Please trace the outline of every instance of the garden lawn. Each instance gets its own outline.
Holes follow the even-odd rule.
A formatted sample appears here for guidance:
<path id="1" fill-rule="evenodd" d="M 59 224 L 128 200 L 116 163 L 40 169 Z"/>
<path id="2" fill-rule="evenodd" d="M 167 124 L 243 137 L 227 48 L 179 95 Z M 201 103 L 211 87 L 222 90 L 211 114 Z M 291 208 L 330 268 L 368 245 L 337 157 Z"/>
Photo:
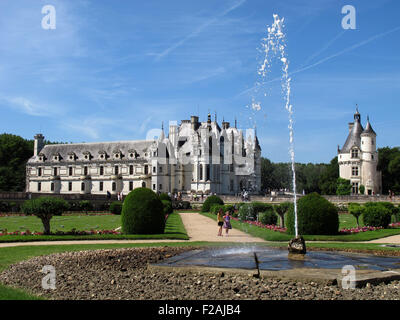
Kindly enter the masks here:
<path id="1" fill-rule="evenodd" d="M 303 235 L 304 239 L 310 241 L 341 241 L 345 242 L 352 241 L 367 241 L 381 238 L 394 235 L 400 234 L 400 228 L 392 228 L 390 229 L 384 229 L 372 231 L 362 232 L 354 234 L 342 235 Z M 231 220 L 232 227 L 236 228 L 253 236 L 261 238 L 268 241 L 288 241 L 293 238 L 293 235 L 270 230 L 239 221 Z M 356 227 L 356 219 L 350 215 L 339 215 L 340 221 L 340 229 L 345 228 Z M 217 219 L 216 215 L 209 213 L 200 213 L 215 220 Z M 353 220 L 354 226 L 352 223 Z"/>
<path id="2" fill-rule="evenodd" d="M 87 215 L 84 214 L 80 215 L 55 216 L 50 220 L 51 231 L 54 232 L 58 230 L 63 231 L 70 231 L 75 228 L 77 230 L 83 231 L 90 230 L 112 230 L 120 226 L 121 226 L 121 216 L 117 215 Z M 43 225 L 40 219 L 35 216 L 22 216 L 4 216 L 0 217 L 0 231 L 5 229 L 9 232 L 30 230 L 32 232 L 43 232 Z"/>
<path id="3" fill-rule="evenodd" d="M 137 234 L 133 235 L 115 234 L 111 234 L 75 235 L 10 235 L 0 236 L 0 242 L 19 242 L 38 241 L 73 240 L 107 240 L 128 239 L 132 240 L 147 239 L 164 239 L 187 240 L 189 239 L 179 214 L 169 214 L 163 234 Z M 64 217 L 60 216 L 53 217 L 53 219 L 58 218 L 67 218 L 62 222 L 69 221 L 69 229 L 64 228 L 63 231 L 68 231 L 74 228 L 81 231 L 94 229 L 99 230 L 107 230 L 114 229 L 120 226 L 120 216 L 108 215 L 101 215 L 97 216 L 68 216 Z M 32 223 L 37 222 L 34 220 L 21 219 L 24 218 L 32 218 L 38 220 L 41 225 L 41 220 L 36 217 L 25 216 L 17 217 L 13 216 L 18 220 L 12 220 L 16 223 L 22 221 L 28 221 Z M 83 228 L 87 224 L 97 226 L 97 228 Z M 53 223 L 51 231 L 54 232 L 58 229 L 53 229 Z M 6 217 L 0 217 L 0 221 Z"/>

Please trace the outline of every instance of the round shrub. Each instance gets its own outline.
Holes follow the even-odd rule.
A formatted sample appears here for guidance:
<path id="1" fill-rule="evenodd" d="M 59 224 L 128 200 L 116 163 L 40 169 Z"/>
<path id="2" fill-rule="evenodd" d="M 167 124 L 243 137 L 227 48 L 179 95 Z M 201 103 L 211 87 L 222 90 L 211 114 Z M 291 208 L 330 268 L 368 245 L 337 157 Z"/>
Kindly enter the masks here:
<path id="1" fill-rule="evenodd" d="M 147 188 L 136 188 L 128 194 L 124 201 L 121 214 L 122 230 L 124 234 L 159 234 L 164 233 L 165 223 L 165 218 L 163 204 L 156 193 Z"/>
<path id="2" fill-rule="evenodd" d="M 317 193 L 311 193 L 297 200 L 298 229 L 299 235 L 333 235 L 338 233 L 339 223 L 339 219 L 338 212 L 335 206 Z M 287 223 L 287 232 L 290 234 L 295 234 L 295 229 L 294 224 L 295 220 L 294 213 L 294 205 L 288 210 L 286 225 Z"/>
<path id="3" fill-rule="evenodd" d="M 164 215 L 171 214 L 173 211 L 172 202 L 167 200 L 161 200 L 161 201 L 163 205 Z"/>
<path id="4" fill-rule="evenodd" d="M 366 226 L 379 227 L 387 228 L 387 227 L 391 221 L 391 214 L 390 210 L 385 207 L 384 205 L 378 203 L 374 205 L 369 205 L 364 208 L 362 217 L 364 225 Z"/>
<path id="5" fill-rule="evenodd" d="M 249 220 L 256 220 L 257 216 L 254 211 L 252 204 L 243 204 L 245 205 L 241 205 L 238 211 L 238 219 L 242 221 Z"/>
<path id="6" fill-rule="evenodd" d="M 207 197 L 207 198 L 204 202 L 201 211 L 204 212 L 209 212 L 213 203 L 214 204 L 224 205 L 224 204 L 223 200 L 219 197 L 215 195 L 214 195 Z"/>
<path id="7" fill-rule="evenodd" d="M 223 208 L 224 212 L 229 212 L 232 216 L 235 210 L 235 207 L 236 206 L 227 204 L 223 206 L 225 207 Z"/>
<path id="8" fill-rule="evenodd" d="M 278 220 L 278 218 L 276 214 L 272 211 L 267 211 L 259 214 L 259 220 L 262 224 L 267 225 L 276 225 Z"/>
<path id="9" fill-rule="evenodd" d="M 92 211 L 93 209 L 93 204 L 88 200 L 83 200 L 79 202 L 79 206 L 80 210 L 87 213 L 88 211 Z"/>
<path id="10" fill-rule="evenodd" d="M 109 207 L 109 211 L 114 214 L 116 215 L 120 215 L 122 210 L 123 203 L 119 201 L 115 201 L 111 203 Z"/>

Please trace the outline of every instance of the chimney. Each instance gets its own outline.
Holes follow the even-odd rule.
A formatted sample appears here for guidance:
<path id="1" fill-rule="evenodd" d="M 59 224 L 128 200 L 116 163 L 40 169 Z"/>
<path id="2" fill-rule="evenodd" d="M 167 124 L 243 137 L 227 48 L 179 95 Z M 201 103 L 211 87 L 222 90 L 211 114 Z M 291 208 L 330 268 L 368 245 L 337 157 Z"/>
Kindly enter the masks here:
<path id="1" fill-rule="evenodd" d="M 37 156 L 40 152 L 44 146 L 44 137 L 43 135 L 39 133 L 34 136 L 34 156 Z"/>
<path id="2" fill-rule="evenodd" d="M 199 117 L 197 116 L 191 116 L 191 127 L 193 131 L 194 129 L 194 131 L 198 129 L 199 125 Z"/>
<path id="3" fill-rule="evenodd" d="M 349 134 L 351 132 L 354 125 L 354 122 L 350 122 L 349 125 Z"/>

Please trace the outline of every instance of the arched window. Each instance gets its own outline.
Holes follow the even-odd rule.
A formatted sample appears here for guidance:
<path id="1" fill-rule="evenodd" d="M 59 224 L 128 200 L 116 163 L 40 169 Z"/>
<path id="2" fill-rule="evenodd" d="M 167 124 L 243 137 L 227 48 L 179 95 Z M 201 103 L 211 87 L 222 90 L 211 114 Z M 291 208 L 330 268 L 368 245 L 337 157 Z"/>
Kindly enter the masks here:
<path id="1" fill-rule="evenodd" d="M 112 184 L 112 191 L 116 191 L 116 184 L 114 181 Z"/>
<path id="2" fill-rule="evenodd" d="M 220 153 L 222 161 L 222 165 L 224 162 L 224 138 L 222 135 L 220 138 Z"/>
<path id="3" fill-rule="evenodd" d="M 81 191 L 85 191 L 85 184 L 83 181 L 81 184 Z"/>
<path id="4" fill-rule="evenodd" d="M 142 187 L 145 188 L 146 188 L 146 182 L 142 182 Z"/>

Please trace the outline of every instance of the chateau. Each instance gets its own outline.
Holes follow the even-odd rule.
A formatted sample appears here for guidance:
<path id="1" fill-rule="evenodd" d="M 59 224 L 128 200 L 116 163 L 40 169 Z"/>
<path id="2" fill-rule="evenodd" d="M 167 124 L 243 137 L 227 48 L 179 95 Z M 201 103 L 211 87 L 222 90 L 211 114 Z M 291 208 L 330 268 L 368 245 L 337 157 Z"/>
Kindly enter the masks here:
<path id="1" fill-rule="evenodd" d="M 360 194 L 360 186 L 364 186 L 365 190 L 364 193 L 368 195 L 374 195 L 381 194 L 382 190 L 382 181 L 381 172 L 377 170 L 378 158 L 378 154 L 376 148 L 376 134 L 372 127 L 367 116 L 367 123 L 364 129 L 361 123 L 361 116 L 357 109 L 354 115 L 354 122 L 349 123 L 349 133 L 345 143 L 341 149 L 338 146 L 338 152 L 339 174 L 340 177 L 351 181 L 352 187 L 352 194 Z"/>
<path id="2" fill-rule="evenodd" d="M 116 194 L 120 192 L 127 193 L 137 187 L 147 187 L 156 192 L 161 192 L 236 194 L 244 190 L 254 194 L 259 193 L 261 188 L 261 150 L 255 130 L 246 130 L 247 137 L 235 126 L 231 127 L 229 122 L 222 121 L 222 128 L 216 121 L 212 121 L 210 113 L 206 122 L 199 122 L 198 116 L 191 116 L 191 120 L 182 120 L 180 125 L 170 122 L 168 136 L 166 138 L 163 127 L 158 137 L 151 140 L 96 143 L 64 144 L 54 144 L 44 145 L 44 136 L 38 133 L 34 138 L 34 154 L 27 164 L 26 192 L 35 193 L 68 194 Z"/>

